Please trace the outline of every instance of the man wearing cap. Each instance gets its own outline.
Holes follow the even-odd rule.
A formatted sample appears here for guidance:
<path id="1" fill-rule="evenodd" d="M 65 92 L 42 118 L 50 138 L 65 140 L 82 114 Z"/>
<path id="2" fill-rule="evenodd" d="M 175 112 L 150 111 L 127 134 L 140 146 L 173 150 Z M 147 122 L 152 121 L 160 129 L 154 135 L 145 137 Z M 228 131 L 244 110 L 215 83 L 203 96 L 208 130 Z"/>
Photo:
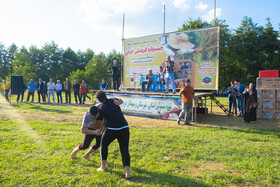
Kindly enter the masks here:
<path id="1" fill-rule="evenodd" d="M 180 121 L 183 116 L 184 114 L 185 116 L 184 123 L 185 125 L 189 125 L 189 120 L 190 112 L 192 108 L 192 102 L 193 98 L 195 101 L 194 93 L 194 89 L 195 88 L 191 87 L 191 82 L 188 78 L 186 82 L 187 86 L 185 86 L 185 82 L 181 88 L 179 93 L 182 98 L 182 110 L 177 120 L 177 124 L 180 125 Z"/>
<path id="2" fill-rule="evenodd" d="M 166 62 L 164 64 L 164 68 L 163 72 L 165 75 L 166 91 L 167 94 L 169 91 L 169 82 L 170 80 L 173 86 L 173 91 L 174 95 L 176 93 L 176 89 L 174 77 L 174 61 L 171 61 L 170 55 L 166 57 Z"/>

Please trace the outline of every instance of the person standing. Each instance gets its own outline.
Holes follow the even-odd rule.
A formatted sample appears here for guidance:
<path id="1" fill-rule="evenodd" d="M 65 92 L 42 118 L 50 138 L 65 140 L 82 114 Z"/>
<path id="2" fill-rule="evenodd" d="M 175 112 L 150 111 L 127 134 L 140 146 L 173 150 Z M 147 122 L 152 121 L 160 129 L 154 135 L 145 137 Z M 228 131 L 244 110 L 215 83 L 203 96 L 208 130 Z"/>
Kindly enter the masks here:
<path id="1" fill-rule="evenodd" d="M 77 80 L 75 80 L 73 86 L 75 101 L 77 105 L 79 99 L 79 104 L 81 104 L 80 88 L 80 84 L 78 84 Z M 78 97 L 78 101 L 77 99 Z"/>
<path id="2" fill-rule="evenodd" d="M 68 103 L 68 97 L 69 99 L 69 103 L 71 103 L 71 89 L 72 85 L 70 81 L 69 82 L 69 78 L 66 78 L 66 82 L 65 80 L 64 84 L 65 95 L 66 99 L 66 103 Z"/>
<path id="3" fill-rule="evenodd" d="M 184 123 L 185 125 L 189 125 L 190 112 L 191 112 L 193 104 L 192 103 L 193 100 L 195 100 L 195 94 L 194 89 L 195 88 L 191 87 L 191 83 L 190 79 L 187 79 L 186 83 L 187 85 L 186 87 L 184 83 L 183 86 L 182 86 L 179 93 L 182 98 L 182 110 L 177 120 L 177 124 L 180 125 L 180 121 L 183 116 L 185 115 Z"/>
<path id="4" fill-rule="evenodd" d="M 4 80 L 3 82 L 4 94 L 7 101 L 10 102 L 8 96 L 10 88 L 9 84 L 5 82 L 7 81 Z"/>
<path id="5" fill-rule="evenodd" d="M 129 127 L 127 122 L 121 110 L 120 105 L 124 102 L 120 99 L 115 98 L 113 99 L 107 99 L 106 94 L 102 91 L 98 91 L 96 94 L 96 98 L 102 103 L 99 110 L 100 118 L 106 121 L 106 129 L 103 134 L 101 138 L 101 153 L 100 151 L 101 159 L 101 167 L 96 170 L 99 171 L 106 171 L 106 165 L 108 154 L 108 147 L 116 138 L 118 141 L 122 157 L 122 161 L 125 173 L 125 179 L 129 179 L 133 177 L 130 173 L 130 165 L 129 142 Z"/>
<path id="6" fill-rule="evenodd" d="M 164 64 L 164 68 L 163 72 L 165 75 L 166 91 L 167 94 L 169 91 L 169 82 L 170 80 L 173 87 L 173 94 L 177 93 L 176 92 L 176 89 L 174 75 L 174 61 L 171 60 L 170 56 L 168 56 L 167 55 L 166 60 Z"/>
<path id="7" fill-rule="evenodd" d="M 76 155 L 78 151 L 82 150 L 86 150 L 90 145 L 94 138 L 95 140 L 96 138 L 96 143 L 91 147 L 90 148 L 83 156 L 85 159 L 89 160 L 89 158 L 90 154 L 95 152 L 100 146 L 101 136 L 103 132 L 102 131 L 101 127 L 102 119 L 96 118 L 99 116 L 98 112 L 98 108 L 100 105 L 96 106 L 91 106 L 84 116 L 83 121 L 81 128 L 81 132 L 84 134 L 85 134 L 83 142 L 76 147 L 74 149 L 71 154 L 71 158 L 74 159 L 76 158 Z"/>
<path id="8" fill-rule="evenodd" d="M 258 106 L 257 97 L 257 91 L 252 83 L 249 84 L 249 89 L 245 89 L 245 90 L 242 96 L 243 101 L 244 105 L 243 104 L 244 117 L 244 121 L 248 122 L 249 124 L 252 121 L 256 121 L 257 119 L 256 111 Z"/>
<path id="9" fill-rule="evenodd" d="M 85 104 L 86 97 L 90 99 L 92 99 L 88 96 L 87 95 L 87 85 L 85 81 L 86 80 L 82 80 L 82 84 L 80 85 L 81 99 L 83 98 L 82 103 Z"/>
<path id="10" fill-rule="evenodd" d="M 53 99 L 53 103 L 55 103 L 54 92 L 55 87 L 55 83 L 53 81 L 51 77 L 49 80 L 50 82 L 47 83 L 48 95 L 48 104 L 50 101 L 50 97 L 51 95 Z"/>
<path id="11" fill-rule="evenodd" d="M 108 83 L 105 82 L 105 79 L 102 79 L 102 83 L 100 83 L 100 90 L 106 90 L 108 86 Z"/>
<path id="12" fill-rule="evenodd" d="M 118 89 L 119 87 L 119 82 L 121 67 L 118 65 L 116 60 L 114 60 L 113 63 L 112 68 L 111 66 L 112 71 L 113 85 L 113 89 L 119 91 Z"/>
<path id="13" fill-rule="evenodd" d="M 245 89 L 245 85 L 240 83 L 241 82 L 237 79 L 236 81 L 235 79 L 235 85 L 236 97 L 236 101 L 239 114 L 239 116 L 243 116 L 243 106 L 242 95 Z"/>
<path id="14" fill-rule="evenodd" d="M 164 67 L 160 66 L 159 77 L 160 75 L 160 86 L 161 86 L 160 90 L 162 90 L 164 92 L 165 79 L 164 78 L 163 68 Z"/>
<path id="15" fill-rule="evenodd" d="M 46 99 L 48 90 L 47 85 L 45 81 L 43 81 L 44 86 L 42 92 L 43 98 L 43 102 L 46 102 Z"/>
<path id="16" fill-rule="evenodd" d="M 34 83 L 32 78 L 31 80 L 30 78 L 30 82 L 27 84 L 28 88 L 28 93 L 27 100 L 28 102 L 31 95 L 32 97 L 32 102 L 34 102 L 34 93 L 37 88 L 35 81 Z"/>
<path id="17" fill-rule="evenodd" d="M 230 81 L 231 86 L 229 88 L 228 86 L 228 91 L 226 92 L 228 92 L 229 108 L 229 113 L 231 113 L 232 106 L 233 106 L 235 111 L 235 115 L 237 115 L 237 110 L 235 98 L 235 85 L 233 81 Z"/>
<path id="18" fill-rule="evenodd" d="M 37 87 L 38 101 L 40 104 L 40 94 L 42 98 L 42 101 L 44 101 L 44 90 L 43 92 L 44 88 L 44 83 L 43 83 L 41 78 L 39 78 L 39 82 L 37 83 Z"/>
<path id="19" fill-rule="evenodd" d="M 26 87 L 22 81 L 21 88 L 20 92 L 17 94 L 17 103 L 19 101 L 20 97 L 21 94 L 21 102 L 23 102 L 24 96 L 25 90 L 26 92 Z"/>
<path id="20" fill-rule="evenodd" d="M 57 80 L 57 84 L 55 85 L 55 89 L 57 94 L 58 104 L 59 102 L 59 97 L 61 101 L 61 103 L 63 103 L 62 98 L 62 92 L 61 94 L 62 90 L 62 83 L 61 85 L 60 80 Z"/>

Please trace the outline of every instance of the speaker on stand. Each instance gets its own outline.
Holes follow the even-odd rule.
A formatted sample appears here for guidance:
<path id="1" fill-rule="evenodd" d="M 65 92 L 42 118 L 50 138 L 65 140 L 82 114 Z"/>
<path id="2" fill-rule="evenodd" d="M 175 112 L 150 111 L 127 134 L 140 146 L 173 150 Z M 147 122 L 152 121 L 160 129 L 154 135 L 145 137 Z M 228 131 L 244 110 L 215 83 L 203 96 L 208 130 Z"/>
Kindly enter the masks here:
<path id="1" fill-rule="evenodd" d="M 11 95 L 13 94 L 17 95 L 17 94 L 21 93 L 22 89 L 23 81 L 23 76 L 17 75 L 11 75 Z"/>

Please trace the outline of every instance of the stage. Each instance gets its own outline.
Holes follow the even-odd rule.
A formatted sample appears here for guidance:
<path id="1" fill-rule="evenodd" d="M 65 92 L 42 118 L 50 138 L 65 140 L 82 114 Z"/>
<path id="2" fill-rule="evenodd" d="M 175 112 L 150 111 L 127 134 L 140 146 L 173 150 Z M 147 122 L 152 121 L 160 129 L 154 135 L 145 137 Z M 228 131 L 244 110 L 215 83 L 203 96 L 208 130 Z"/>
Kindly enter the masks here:
<path id="1" fill-rule="evenodd" d="M 171 93 L 157 92 L 152 92 L 130 91 L 124 91 L 104 90 L 108 98 L 120 98 L 125 102 L 120 106 L 124 114 L 145 117 L 155 118 L 169 120 L 177 120 L 178 117 L 181 111 L 181 98 L 178 91 L 176 94 Z M 194 104 L 193 105 L 193 112 L 191 113 L 192 121 L 196 122 L 197 110 L 201 111 L 201 108 L 204 108 L 205 114 L 206 116 L 208 112 L 207 107 L 207 97 L 212 97 L 214 93 L 207 91 L 209 92 L 195 92 L 195 96 L 197 101 L 199 101 L 199 106 Z M 92 90 L 93 95 L 99 90 Z M 211 110 L 212 114 L 212 99 L 210 104 Z"/>

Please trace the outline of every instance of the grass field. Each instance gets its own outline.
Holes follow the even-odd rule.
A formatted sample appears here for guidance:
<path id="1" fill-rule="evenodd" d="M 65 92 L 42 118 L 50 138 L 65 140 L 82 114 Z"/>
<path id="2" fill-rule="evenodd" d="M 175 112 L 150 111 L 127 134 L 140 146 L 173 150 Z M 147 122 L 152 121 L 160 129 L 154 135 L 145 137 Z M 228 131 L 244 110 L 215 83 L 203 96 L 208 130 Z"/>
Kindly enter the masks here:
<path id="1" fill-rule="evenodd" d="M 129 116 L 125 116 L 130 126 L 130 139 L 131 171 L 134 176 L 132 180 L 125 180 L 117 141 L 109 146 L 108 171 L 104 173 L 97 172 L 96 169 L 99 165 L 99 154 L 94 154 L 91 162 L 82 158 L 83 151 L 78 153 L 79 159 L 74 160 L 70 159 L 71 150 L 83 141 L 83 135 L 79 130 L 83 116 L 90 105 L 90 100 L 87 105 L 64 104 L 43 104 L 27 102 L 7 104 L 3 97 L 0 96 L 0 186 L 280 186 L 280 122 L 262 120 L 251 124 L 244 123 L 241 118 L 225 116 L 218 107 L 213 107 L 213 114 L 205 115 L 198 115 L 198 123 L 191 126 L 179 126 L 173 121 L 169 121 Z M 222 103 L 227 104 L 227 98 L 218 98 Z"/>

